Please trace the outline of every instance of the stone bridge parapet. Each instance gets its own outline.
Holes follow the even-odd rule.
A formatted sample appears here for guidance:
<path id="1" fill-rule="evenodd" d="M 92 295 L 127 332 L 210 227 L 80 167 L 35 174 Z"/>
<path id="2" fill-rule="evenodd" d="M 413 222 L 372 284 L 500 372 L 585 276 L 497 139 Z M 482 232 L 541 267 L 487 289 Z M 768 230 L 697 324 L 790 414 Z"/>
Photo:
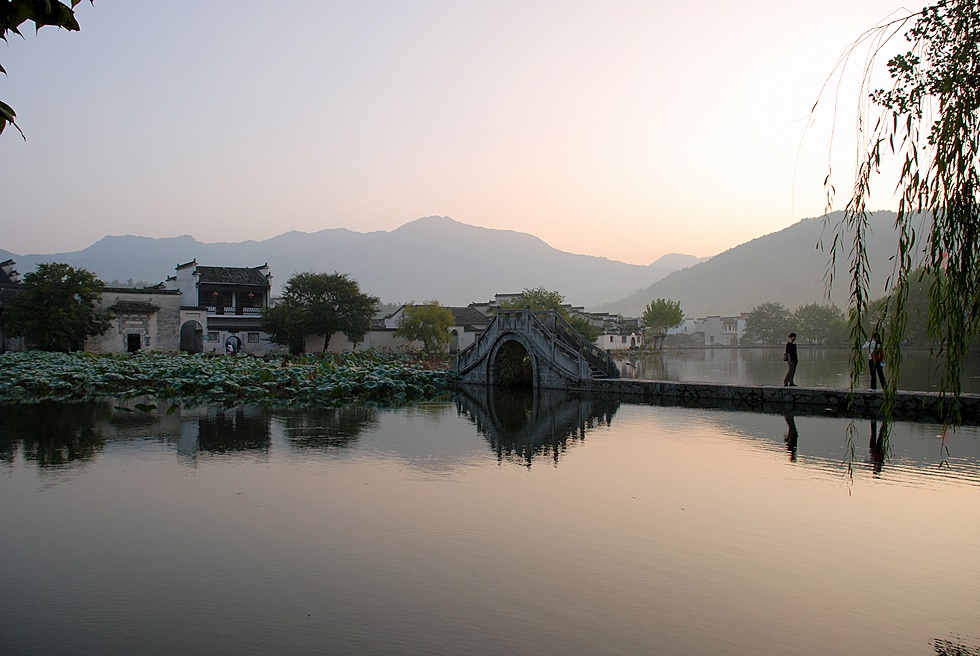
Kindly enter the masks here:
<path id="1" fill-rule="evenodd" d="M 530 382 L 533 387 L 564 389 L 579 387 L 585 381 L 600 377 L 619 377 L 618 368 L 610 356 L 576 332 L 556 311 L 537 312 L 527 309 L 500 310 L 476 342 L 458 354 L 454 367 L 465 383 L 499 385 L 499 366 L 501 358 L 515 350 L 515 343 L 522 350 L 530 365 Z"/>

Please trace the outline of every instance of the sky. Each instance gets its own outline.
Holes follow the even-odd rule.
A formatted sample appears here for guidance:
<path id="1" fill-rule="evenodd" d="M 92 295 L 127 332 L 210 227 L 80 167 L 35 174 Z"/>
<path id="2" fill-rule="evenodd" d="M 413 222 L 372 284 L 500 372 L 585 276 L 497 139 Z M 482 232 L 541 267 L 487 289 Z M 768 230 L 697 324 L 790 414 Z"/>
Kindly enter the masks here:
<path id="1" fill-rule="evenodd" d="M 15 109 L 26 140 L 10 127 L 0 137 L 0 249 L 23 254 L 77 251 L 107 235 L 192 236 L 207 243 L 261 240 L 286 232 L 346 228 L 360 232 L 391 230 L 423 216 L 449 216 L 466 224 L 531 233 L 564 251 L 647 265 L 668 252 L 707 257 L 826 211 L 825 177 L 831 165 L 837 190 L 846 190 L 855 157 L 855 123 L 861 55 L 856 55 L 840 85 L 821 90 L 847 46 L 868 28 L 908 12 L 895 0 L 825 0 L 819 3 L 778 0 L 607 0 L 445 0 L 287 0 L 275 3 L 252 0 L 99 0 L 76 7 L 80 32 L 24 26 L 23 35 L 0 43 L 0 98 Z M 886 195 L 873 196 L 883 210 L 893 206 Z"/>

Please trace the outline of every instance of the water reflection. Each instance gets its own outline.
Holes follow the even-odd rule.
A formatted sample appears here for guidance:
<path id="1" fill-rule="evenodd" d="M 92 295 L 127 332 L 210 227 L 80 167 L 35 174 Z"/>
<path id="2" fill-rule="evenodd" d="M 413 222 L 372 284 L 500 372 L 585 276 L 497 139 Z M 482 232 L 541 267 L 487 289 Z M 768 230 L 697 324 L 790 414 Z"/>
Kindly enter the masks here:
<path id="1" fill-rule="evenodd" d="M 203 409 L 197 423 L 198 431 L 198 449 L 210 453 L 225 453 L 243 451 L 256 451 L 267 452 L 270 446 L 270 417 L 263 408 L 251 406 L 241 406 L 230 409 L 216 408 Z"/>
<path id="2" fill-rule="evenodd" d="M 880 476 L 885 461 L 888 432 L 887 422 L 883 421 L 880 422 L 880 428 L 877 420 L 873 419 L 870 422 L 869 459 L 873 474 L 876 478 Z"/>
<path id="3" fill-rule="evenodd" d="M 786 413 L 784 417 L 787 424 L 787 432 L 784 438 L 790 457 L 790 461 L 796 462 L 797 458 L 798 440 L 798 430 L 796 424 L 794 415 L 790 413 Z"/>
<path id="4" fill-rule="evenodd" d="M 699 382 L 753 385 L 780 385 L 785 371 L 785 364 L 781 360 L 782 348 L 718 348 L 680 349 L 640 356 L 630 353 L 621 368 L 623 377 L 629 378 L 686 382 Z M 803 347 L 799 349 L 800 362 L 796 382 L 804 386 L 846 389 L 850 387 L 851 353 L 847 348 Z M 936 391 L 942 375 L 941 362 L 926 349 L 910 349 L 902 353 L 900 384 L 902 390 L 917 391 Z M 964 364 L 961 378 L 962 392 L 980 393 L 980 357 L 971 357 Z M 861 387 L 867 387 L 868 375 L 865 359 L 861 369 Z"/>
<path id="5" fill-rule="evenodd" d="M 276 418 L 281 421 L 288 443 L 297 448 L 311 450 L 330 450 L 350 447 L 364 430 L 378 425 L 378 410 L 372 407 L 360 406 L 345 406 L 337 408 L 317 408 L 296 412 L 277 413 Z"/>
<path id="6" fill-rule="evenodd" d="M 36 462 L 39 467 L 60 467 L 76 462 L 90 461 L 105 447 L 105 439 L 102 428 L 112 413 L 112 404 L 100 403 L 71 404 L 52 402 L 44 402 L 36 404 L 21 406 L 0 406 L 0 461 L 12 463 L 19 444 L 25 459 Z"/>
<path id="7" fill-rule="evenodd" d="M 933 639 L 933 646 L 936 656 L 980 656 L 980 646 L 971 646 L 963 643 L 959 636 L 952 636 L 951 639 Z"/>
<path id="8" fill-rule="evenodd" d="M 460 391 L 457 397 L 457 411 L 472 421 L 480 432 L 489 442 L 499 461 L 506 459 L 530 467 L 535 458 L 545 457 L 557 464 L 572 442 L 583 440 L 587 432 L 601 426 L 609 426 L 620 404 L 616 400 L 555 390 L 521 390 L 474 387 Z"/>

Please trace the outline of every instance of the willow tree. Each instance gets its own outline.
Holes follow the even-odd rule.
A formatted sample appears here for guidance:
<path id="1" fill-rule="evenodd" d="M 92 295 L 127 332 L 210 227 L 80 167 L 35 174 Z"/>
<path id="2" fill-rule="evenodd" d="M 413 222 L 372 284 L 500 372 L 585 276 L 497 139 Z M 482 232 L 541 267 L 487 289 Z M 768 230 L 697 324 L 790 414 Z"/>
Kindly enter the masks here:
<path id="1" fill-rule="evenodd" d="M 977 170 L 980 130 L 980 6 L 976 0 L 943 0 L 907 17 L 871 29 L 856 41 L 851 51 L 864 41 L 872 44 L 871 58 L 864 70 L 864 87 L 872 103 L 858 109 L 859 133 L 862 139 L 853 188 L 840 222 L 836 224 L 830 260 L 832 273 L 835 258 L 847 249 L 851 279 L 849 304 L 853 350 L 852 387 L 865 369 L 862 347 L 867 340 L 866 319 L 877 310 L 869 302 L 869 261 L 866 245 L 870 214 L 867 208 L 872 181 L 886 160 L 898 162 L 896 230 L 898 239 L 893 271 L 889 279 L 890 301 L 873 328 L 885 336 L 886 357 L 890 365 L 886 404 L 891 404 L 897 384 L 902 342 L 906 330 L 909 289 L 920 276 L 930 281 L 927 324 L 934 352 L 942 362 L 941 395 L 959 398 L 961 369 L 980 327 L 980 223 Z M 887 61 L 892 88 L 873 90 L 870 79 L 884 45 L 903 31 L 909 49 Z M 959 419 L 956 403 L 947 404 L 945 420 L 954 423 Z M 834 190 L 827 175 L 828 199 Z"/>

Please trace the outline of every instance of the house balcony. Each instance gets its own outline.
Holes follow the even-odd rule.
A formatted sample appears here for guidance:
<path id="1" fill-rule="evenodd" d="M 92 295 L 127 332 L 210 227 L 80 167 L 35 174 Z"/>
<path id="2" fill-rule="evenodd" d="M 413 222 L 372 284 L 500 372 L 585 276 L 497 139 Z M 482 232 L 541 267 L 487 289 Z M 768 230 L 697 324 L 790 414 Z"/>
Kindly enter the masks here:
<path id="1" fill-rule="evenodd" d="M 264 308 L 260 307 L 210 306 L 206 306 L 208 316 L 240 316 L 256 318 L 261 317 Z"/>

